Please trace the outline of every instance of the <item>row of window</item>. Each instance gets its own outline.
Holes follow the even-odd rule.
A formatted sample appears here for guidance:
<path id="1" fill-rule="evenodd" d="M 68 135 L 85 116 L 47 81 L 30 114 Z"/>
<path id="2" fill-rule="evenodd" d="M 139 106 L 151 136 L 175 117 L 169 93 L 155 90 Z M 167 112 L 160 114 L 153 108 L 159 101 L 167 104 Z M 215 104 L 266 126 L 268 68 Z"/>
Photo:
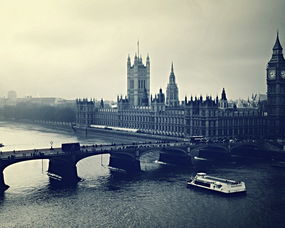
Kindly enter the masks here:
<path id="1" fill-rule="evenodd" d="M 108 113 L 109 112 L 105 113 L 102 113 L 95 115 L 96 119 L 100 119 L 101 120 L 106 119 L 113 120 L 128 121 L 149 122 L 153 122 L 169 124 L 184 124 L 185 122 L 183 116 L 177 117 L 157 117 L 141 115 L 141 116 L 128 115 L 124 115 L 118 116 L 117 113 L 112 112 Z M 207 126 L 211 127 L 224 126 L 231 126 L 252 125 L 263 124 L 262 119 L 252 118 L 247 118 L 229 119 L 209 120 L 191 119 L 187 119 L 186 123 L 187 125 L 196 126 Z M 93 116 L 92 112 L 88 113 L 89 112 L 83 112 L 78 115 L 79 120 L 80 119 L 85 118 L 93 118 Z"/>
<path id="2" fill-rule="evenodd" d="M 145 80 L 138 80 L 138 88 L 141 89 L 145 89 L 146 87 L 146 85 Z M 130 89 L 134 89 L 134 80 L 130 80 Z"/>
<path id="3" fill-rule="evenodd" d="M 187 115 L 191 116 L 196 115 L 196 116 L 219 117 L 225 117 L 242 116 L 240 117 L 247 116 L 256 116 L 260 114 L 255 110 L 237 111 L 233 111 L 215 110 L 208 110 L 210 109 L 204 110 L 194 109 L 191 111 L 187 111 Z"/>
<path id="4" fill-rule="evenodd" d="M 222 137 L 226 136 L 237 137 L 241 137 L 250 135 L 253 136 L 260 136 L 264 133 L 263 132 L 261 128 L 244 128 L 226 129 L 208 129 L 210 130 L 199 128 L 187 128 L 186 131 L 188 135 L 200 135 L 208 137 L 213 137 L 217 136 Z"/>

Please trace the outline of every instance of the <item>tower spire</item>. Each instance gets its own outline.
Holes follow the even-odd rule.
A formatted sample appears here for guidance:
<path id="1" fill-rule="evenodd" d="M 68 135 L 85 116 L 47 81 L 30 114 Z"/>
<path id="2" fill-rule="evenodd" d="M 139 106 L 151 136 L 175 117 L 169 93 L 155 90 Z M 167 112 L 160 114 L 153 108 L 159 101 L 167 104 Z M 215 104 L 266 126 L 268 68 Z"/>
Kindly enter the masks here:
<path id="1" fill-rule="evenodd" d="M 221 100 L 225 100 L 226 101 L 227 100 L 225 90 L 223 87 L 221 98 Z"/>
<path id="2" fill-rule="evenodd" d="M 179 105 L 178 92 L 178 87 L 175 81 L 175 76 L 174 71 L 173 62 L 172 60 L 171 67 L 171 71 L 169 77 L 169 82 L 167 86 L 167 89 L 166 94 L 167 92 L 166 100 L 166 104 L 169 106 L 175 106 Z"/>
<path id="3" fill-rule="evenodd" d="M 284 64 L 284 60 L 285 61 L 282 53 L 283 49 L 279 40 L 279 32 L 277 29 L 276 36 L 276 40 L 272 50 L 273 50 L 273 53 L 271 58 L 269 62 L 270 64 L 283 62 Z"/>
<path id="4" fill-rule="evenodd" d="M 139 39 L 137 42 L 138 54 L 138 58 L 140 56 L 139 53 Z"/>
<path id="5" fill-rule="evenodd" d="M 277 28 L 277 32 L 276 39 L 273 49 L 274 50 L 282 50 L 283 49 L 280 43 L 279 38 L 279 31 Z"/>
<path id="6" fill-rule="evenodd" d="M 172 60 L 171 69 L 171 70 L 169 78 L 169 83 L 174 84 L 175 84 L 175 76 L 174 71 L 173 62 Z"/>

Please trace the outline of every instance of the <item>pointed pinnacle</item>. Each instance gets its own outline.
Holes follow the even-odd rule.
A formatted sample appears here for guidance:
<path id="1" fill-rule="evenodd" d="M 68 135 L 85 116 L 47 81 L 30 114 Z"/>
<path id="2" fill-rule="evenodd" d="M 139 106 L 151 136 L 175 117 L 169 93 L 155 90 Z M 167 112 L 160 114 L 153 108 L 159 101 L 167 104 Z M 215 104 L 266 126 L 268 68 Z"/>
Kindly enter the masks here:
<path id="1" fill-rule="evenodd" d="M 277 30 L 276 40 L 274 45 L 273 50 L 275 49 L 276 50 L 280 50 L 281 49 L 282 51 L 282 47 L 279 40 L 279 30 Z"/>

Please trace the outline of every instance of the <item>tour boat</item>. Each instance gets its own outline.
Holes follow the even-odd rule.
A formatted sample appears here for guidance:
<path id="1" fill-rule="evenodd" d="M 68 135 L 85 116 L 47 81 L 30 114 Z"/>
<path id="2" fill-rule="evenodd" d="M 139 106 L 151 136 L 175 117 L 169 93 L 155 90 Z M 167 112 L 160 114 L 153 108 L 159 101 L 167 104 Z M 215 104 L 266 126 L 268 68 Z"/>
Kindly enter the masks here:
<path id="1" fill-rule="evenodd" d="M 205 173 L 197 173 L 197 175 L 191 180 L 187 182 L 187 186 L 190 187 L 196 187 L 215 191 L 227 194 L 238 193 L 242 193 L 246 192 L 245 182 L 231 180 L 210 176 Z"/>

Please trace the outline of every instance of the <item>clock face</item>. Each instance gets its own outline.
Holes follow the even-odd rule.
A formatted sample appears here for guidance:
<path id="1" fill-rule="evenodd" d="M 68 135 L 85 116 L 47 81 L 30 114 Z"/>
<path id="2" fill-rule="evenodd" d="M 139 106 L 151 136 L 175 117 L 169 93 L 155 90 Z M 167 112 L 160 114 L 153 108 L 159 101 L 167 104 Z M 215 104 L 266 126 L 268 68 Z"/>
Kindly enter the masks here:
<path id="1" fill-rule="evenodd" d="M 285 79 L 285 70 L 282 70 L 280 74 L 283 79 Z"/>
<path id="2" fill-rule="evenodd" d="M 275 70 L 270 70 L 268 73 L 268 79 L 275 79 L 276 78 L 276 74 Z"/>

